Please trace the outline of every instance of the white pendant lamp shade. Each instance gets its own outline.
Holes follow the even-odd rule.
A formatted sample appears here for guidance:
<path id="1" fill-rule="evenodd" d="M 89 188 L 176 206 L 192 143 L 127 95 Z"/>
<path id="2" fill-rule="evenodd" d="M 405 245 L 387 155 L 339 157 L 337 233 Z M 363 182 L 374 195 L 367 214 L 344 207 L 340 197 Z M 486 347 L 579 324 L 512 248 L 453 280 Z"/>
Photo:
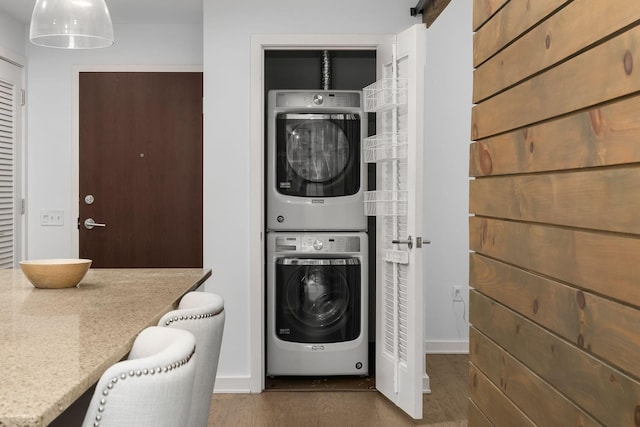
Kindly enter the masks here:
<path id="1" fill-rule="evenodd" d="M 114 42 L 112 21 L 105 0 L 37 0 L 33 11 L 30 28 L 30 39 L 33 44 L 49 47 L 71 49 L 84 49 L 101 48 L 111 46 Z"/>

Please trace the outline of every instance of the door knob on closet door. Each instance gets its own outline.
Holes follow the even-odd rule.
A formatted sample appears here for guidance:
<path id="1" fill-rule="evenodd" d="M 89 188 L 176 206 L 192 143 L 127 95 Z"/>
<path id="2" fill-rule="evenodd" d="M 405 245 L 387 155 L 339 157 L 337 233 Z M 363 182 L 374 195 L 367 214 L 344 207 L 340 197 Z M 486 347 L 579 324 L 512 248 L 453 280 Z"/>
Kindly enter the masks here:
<path id="1" fill-rule="evenodd" d="M 392 243 L 395 244 L 406 244 L 410 250 L 411 249 L 413 248 L 413 240 L 411 235 L 409 235 L 406 240 L 396 239 L 392 240 Z"/>

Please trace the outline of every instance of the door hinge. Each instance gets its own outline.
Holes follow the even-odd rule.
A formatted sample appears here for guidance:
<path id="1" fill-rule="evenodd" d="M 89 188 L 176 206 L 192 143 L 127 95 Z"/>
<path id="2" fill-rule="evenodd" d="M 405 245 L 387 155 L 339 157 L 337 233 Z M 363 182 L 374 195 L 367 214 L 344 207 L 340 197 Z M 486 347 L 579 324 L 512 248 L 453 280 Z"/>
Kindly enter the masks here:
<path id="1" fill-rule="evenodd" d="M 25 200 L 23 197 L 20 202 L 20 214 L 24 215 L 25 213 Z"/>
<path id="2" fill-rule="evenodd" d="M 26 91 L 23 89 L 21 89 L 21 106 L 25 106 L 26 102 Z"/>

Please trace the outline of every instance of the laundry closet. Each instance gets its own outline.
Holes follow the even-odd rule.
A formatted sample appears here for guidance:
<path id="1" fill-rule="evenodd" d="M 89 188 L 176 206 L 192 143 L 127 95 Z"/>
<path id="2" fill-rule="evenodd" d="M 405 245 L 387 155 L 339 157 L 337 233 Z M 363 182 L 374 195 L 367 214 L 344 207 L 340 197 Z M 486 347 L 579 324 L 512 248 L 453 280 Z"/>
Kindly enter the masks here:
<path id="1" fill-rule="evenodd" d="M 362 161 L 362 140 L 375 132 L 375 114 L 365 114 L 361 89 L 376 81 L 376 50 L 266 50 L 264 59 L 265 175 L 265 261 L 266 269 L 265 312 L 266 376 L 271 377 L 316 377 L 347 376 L 366 377 L 374 374 L 375 308 L 375 217 L 365 217 L 363 194 L 375 187 L 375 166 Z"/>

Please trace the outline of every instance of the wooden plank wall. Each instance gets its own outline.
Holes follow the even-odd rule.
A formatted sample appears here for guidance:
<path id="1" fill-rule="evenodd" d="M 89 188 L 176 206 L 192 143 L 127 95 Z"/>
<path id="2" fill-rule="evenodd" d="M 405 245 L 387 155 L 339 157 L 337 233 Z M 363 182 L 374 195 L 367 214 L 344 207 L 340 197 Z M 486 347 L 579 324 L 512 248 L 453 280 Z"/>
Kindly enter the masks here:
<path id="1" fill-rule="evenodd" d="M 451 0 L 430 0 L 425 3 L 424 8 L 422 12 L 422 21 L 426 24 L 427 28 L 435 21 L 443 10 L 447 7 Z"/>
<path id="2" fill-rule="evenodd" d="M 640 426 L 640 2 L 633 0 L 474 0 L 474 82 L 470 156 L 470 287 L 470 389 L 469 426 Z"/>

